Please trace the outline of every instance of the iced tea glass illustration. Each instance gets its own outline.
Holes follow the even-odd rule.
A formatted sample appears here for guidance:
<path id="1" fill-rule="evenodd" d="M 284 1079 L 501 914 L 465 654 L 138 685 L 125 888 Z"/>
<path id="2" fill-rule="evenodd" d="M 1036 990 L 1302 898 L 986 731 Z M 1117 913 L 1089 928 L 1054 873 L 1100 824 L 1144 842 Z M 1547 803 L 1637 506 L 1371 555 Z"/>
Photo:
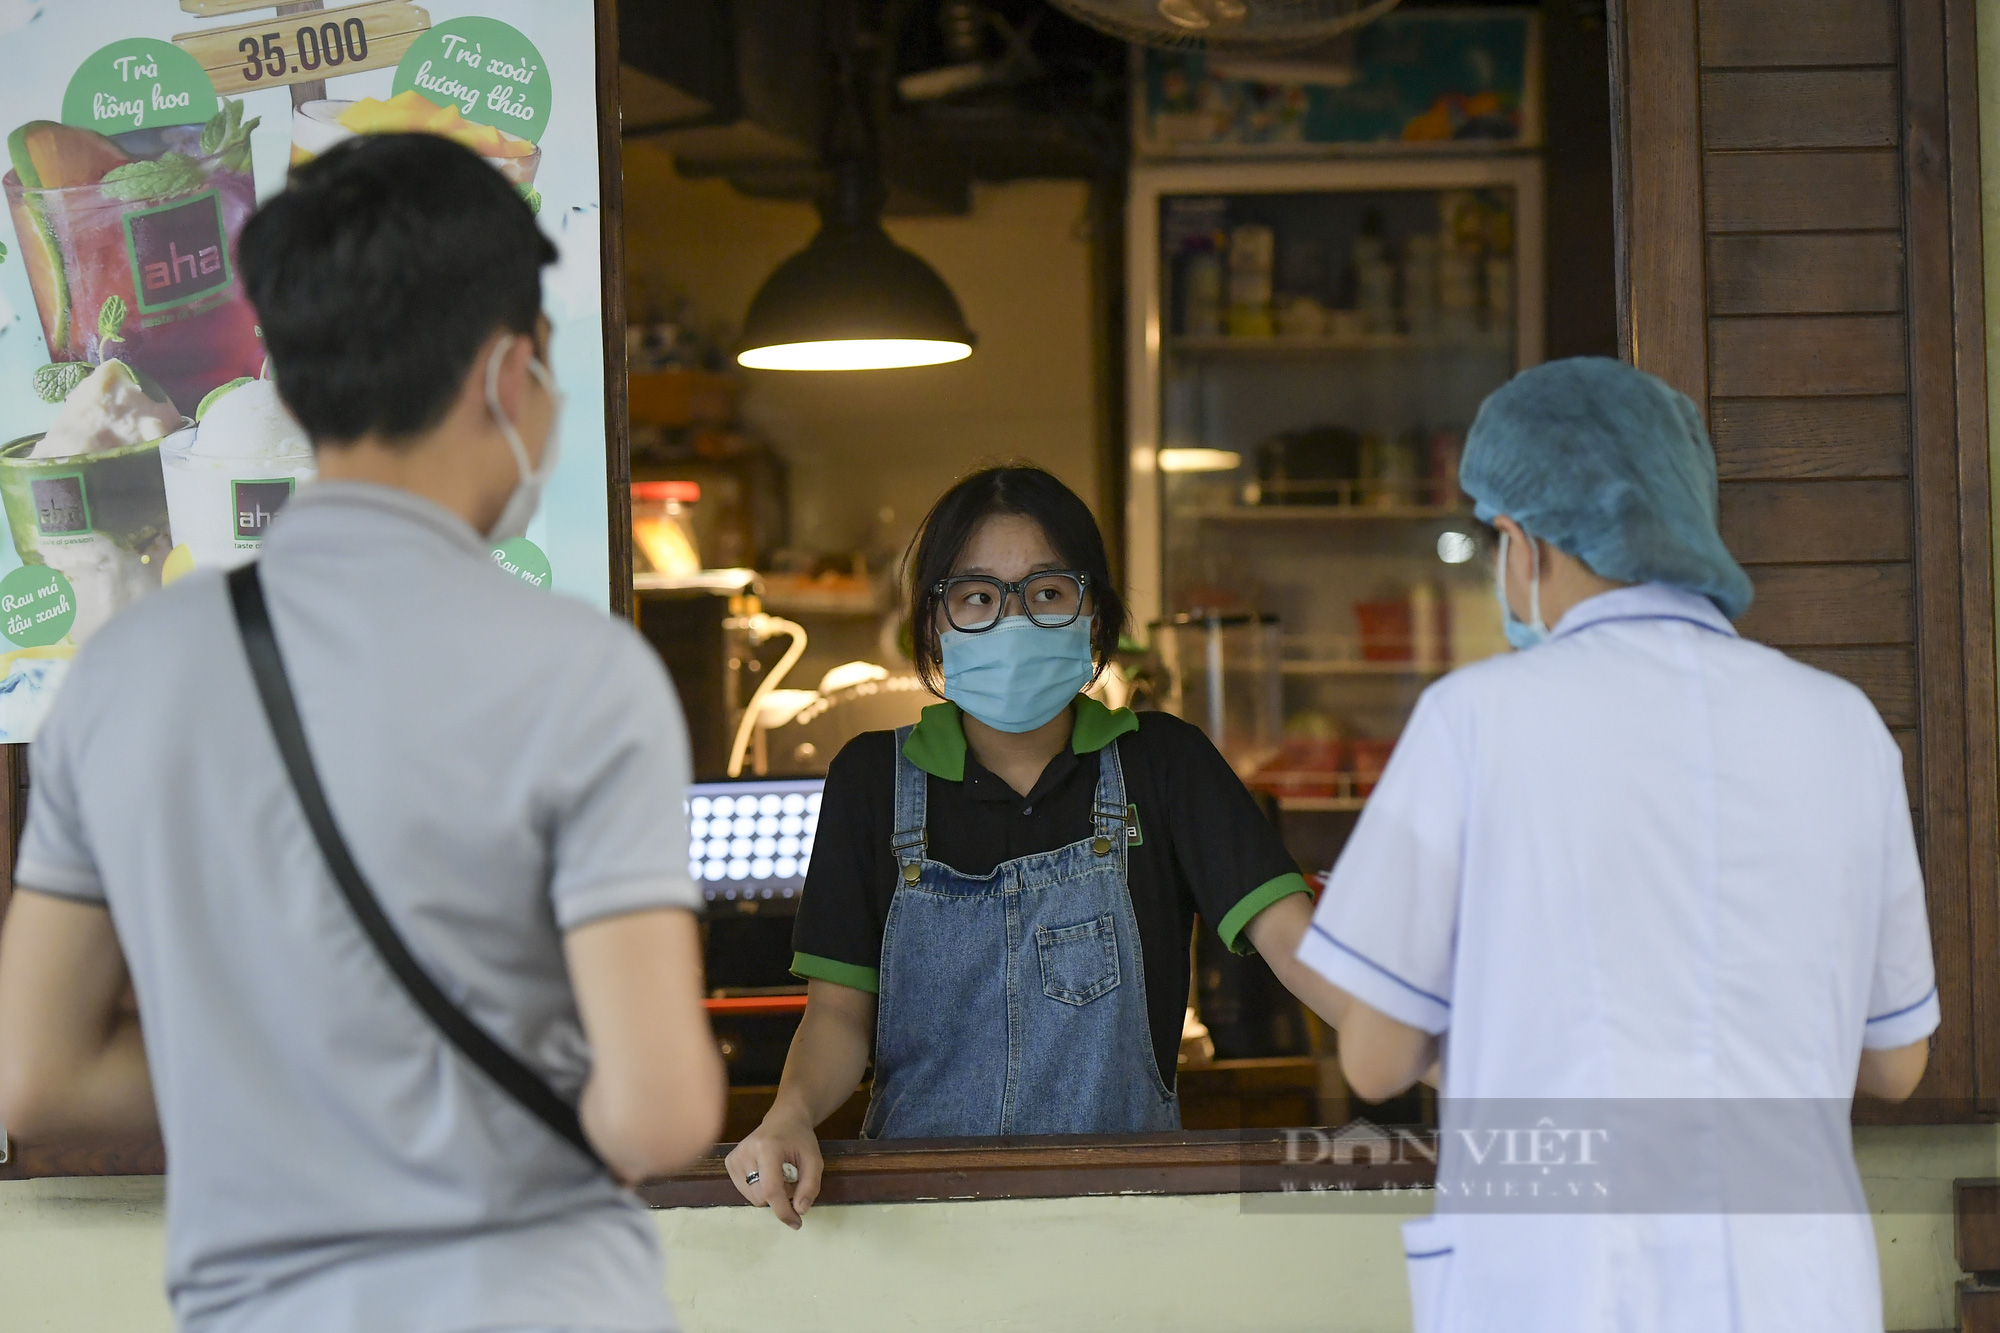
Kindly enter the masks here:
<path id="1" fill-rule="evenodd" d="M 108 137 L 50 124 L 32 128 L 54 146 L 35 159 L 24 184 L 21 152 L 2 181 L 52 360 L 95 364 L 116 357 L 150 376 L 183 411 L 192 411 L 209 391 L 234 379 L 258 374 L 265 360 L 254 317 L 235 273 L 233 245 L 257 201 L 247 154 L 201 153 L 202 126 L 173 126 Z"/>

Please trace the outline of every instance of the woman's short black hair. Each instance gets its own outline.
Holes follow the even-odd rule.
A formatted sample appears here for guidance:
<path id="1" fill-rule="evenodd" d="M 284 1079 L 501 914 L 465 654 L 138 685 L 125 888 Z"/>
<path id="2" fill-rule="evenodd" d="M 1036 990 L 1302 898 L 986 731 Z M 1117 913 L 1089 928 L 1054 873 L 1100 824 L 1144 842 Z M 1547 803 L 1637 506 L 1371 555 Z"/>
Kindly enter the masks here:
<path id="1" fill-rule="evenodd" d="M 1112 580 L 1106 548 L 1095 519 L 1083 501 L 1053 474 L 1035 466 L 1001 466 L 983 470 L 961 479 L 940 498 L 925 517 L 905 557 L 913 651 L 918 675 L 932 692 L 943 695 L 942 654 L 937 621 L 939 582 L 950 576 L 979 523 L 993 515 L 1018 515 L 1036 521 L 1066 567 L 1086 574 L 1092 609 L 1092 652 L 1100 673 L 1113 657 L 1126 627 L 1127 606 Z"/>
<path id="2" fill-rule="evenodd" d="M 245 291 L 256 310 L 281 396 L 316 446 L 342 446 L 371 433 L 397 444 L 438 424 L 455 400 L 481 346 L 498 329 L 534 337 L 541 308 L 541 270 L 558 258 L 523 197 L 494 167 L 458 143 L 429 134 L 392 134 L 348 139 L 290 174 L 287 187 L 264 204 L 243 228 L 237 252 Z"/>

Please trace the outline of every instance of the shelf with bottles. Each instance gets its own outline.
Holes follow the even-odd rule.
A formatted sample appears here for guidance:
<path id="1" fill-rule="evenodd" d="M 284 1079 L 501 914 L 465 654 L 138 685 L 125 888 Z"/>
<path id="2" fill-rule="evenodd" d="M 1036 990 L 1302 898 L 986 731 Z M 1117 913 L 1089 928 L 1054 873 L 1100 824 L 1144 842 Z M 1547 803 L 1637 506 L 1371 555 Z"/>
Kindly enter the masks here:
<path id="1" fill-rule="evenodd" d="M 1295 736 L 1285 741 L 1276 752 L 1243 776 L 1247 786 L 1275 798 L 1281 810 L 1304 812 L 1360 811 L 1378 783 L 1396 742 L 1391 738 L 1359 737 L 1344 739 L 1322 734 L 1317 736 Z"/>
<path id="2" fill-rule="evenodd" d="M 1502 187 L 1479 189 L 1424 188 L 1267 194 L 1177 195 L 1163 199 L 1161 219 L 1162 309 L 1169 351 L 1203 356 L 1272 353 L 1408 352 L 1450 348 L 1511 350 L 1516 308 L 1516 194 Z"/>
<path id="3" fill-rule="evenodd" d="M 1170 446 L 1159 451 L 1158 464 L 1167 482 L 1164 495 L 1169 518 L 1196 522 L 1446 521 L 1471 518 L 1471 507 L 1457 480 L 1465 433 L 1461 428 L 1412 426 L 1401 430 L 1361 430 L 1332 423 L 1274 431 L 1260 438 L 1248 457 L 1234 449 Z"/>

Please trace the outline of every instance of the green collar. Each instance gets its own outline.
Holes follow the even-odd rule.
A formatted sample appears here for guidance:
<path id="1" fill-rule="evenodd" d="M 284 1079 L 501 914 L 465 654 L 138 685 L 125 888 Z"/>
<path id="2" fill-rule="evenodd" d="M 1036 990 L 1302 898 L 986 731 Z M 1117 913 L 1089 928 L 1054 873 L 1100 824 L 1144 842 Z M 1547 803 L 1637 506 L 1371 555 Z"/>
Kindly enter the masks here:
<path id="1" fill-rule="evenodd" d="M 954 782 L 963 782 L 967 747 L 959 707 L 948 701 L 926 707 L 902 748 L 905 758 L 927 773 Z M 1124 734 L 1139 730 L 1138 717 L 1129 709 L 1112 710 L 1090 696 L 1079 696 L 1075 704 L 1071 749 L 1079 755 L 1100 751 Z"/>

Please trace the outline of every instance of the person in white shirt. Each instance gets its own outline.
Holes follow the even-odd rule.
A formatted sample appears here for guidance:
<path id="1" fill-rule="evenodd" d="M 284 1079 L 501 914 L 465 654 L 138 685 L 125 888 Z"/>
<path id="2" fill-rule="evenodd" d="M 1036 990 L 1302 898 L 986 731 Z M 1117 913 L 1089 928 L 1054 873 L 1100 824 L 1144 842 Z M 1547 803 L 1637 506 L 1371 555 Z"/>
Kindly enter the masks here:
<path id="1" fill-rule="evenodd" d="M 1429 1073 L 1441 1086 L 1438 1212 L 1404 1228 L 1418 1333 L 1497 1328 L 1553 1332 L 1883 1329 L 1874 1237 L 1852 1156 L 1848 1110 L 1856 1091 L 1900 1101 L 1917 1088 L 1940 1010 L 1900 749 L 1861 690 L 1735 634 L 1752 589 L 1719 538 L 1714 457 L 1694 404 L 1662 382 L 1617 361 L 1555 362 L 1525 373 L 1487 399 L 1469 435 L 1461 482 L 1500 537 L 1496 586 L 1517 652 L 1455 671 L 1426 691 L 1331 877 L 1297 956 L 1334 986 L 1343 1069 L 1361 1097 L 1384 1099 Z"/>

